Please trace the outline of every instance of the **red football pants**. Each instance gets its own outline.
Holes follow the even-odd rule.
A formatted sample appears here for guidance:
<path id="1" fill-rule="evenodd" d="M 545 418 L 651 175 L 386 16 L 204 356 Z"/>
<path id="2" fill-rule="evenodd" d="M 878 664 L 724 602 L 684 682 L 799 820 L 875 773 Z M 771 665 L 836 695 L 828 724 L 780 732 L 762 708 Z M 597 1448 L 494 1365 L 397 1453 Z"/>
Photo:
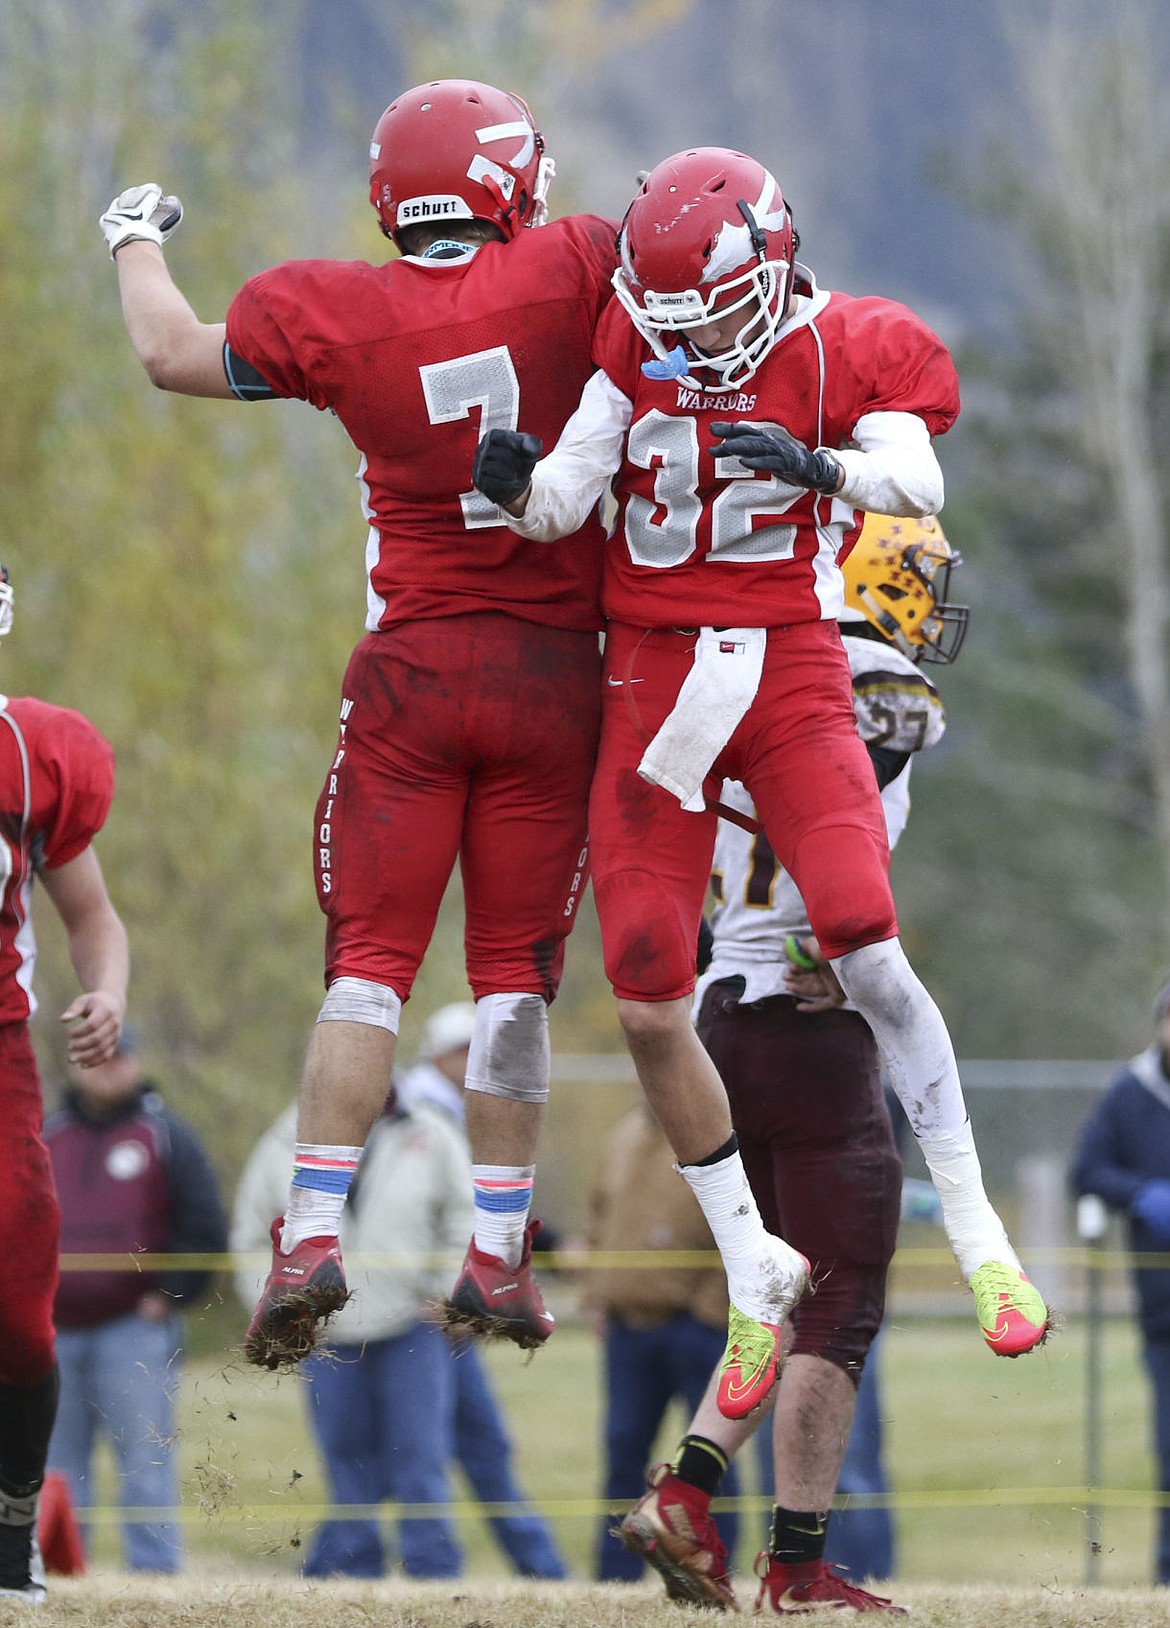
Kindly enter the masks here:
<path id="1" fill-rule="evenodd" d="M 897 935 L 897 922 L 888 876 L 889 850 L 876 776 L 855 724 L 850 671 L 835 622 L 817 621 L 769 630 L 763 673 L 757 696 L 705 781 L 706 797 L 715 802 L 725 776 L 746 784 L 776 857 L 794 878 L 806 903 L 812 928 L 827 956 L 835 956 Z M 641 779 L 636 770 L 646 746 L 669 712 L 693 663 L 695 632 L 649 631 L 611 623 L 606 645 L 602 735 L 590 806 L 593 883 L 601 927 L 607 974 L 619 998 L 654 1002 L 682 998 L 693 989 L 698 931 L 709 879 L 717 815 L 684 812 L 674 795 Z"/>
<path id="2" fill-rule="evenodd" d="M 41 1136 L 43 1102 L 36 1062 L 26 1022 L 0 1024 L 0 1240 L 0 1385 L 29 1386 L 44 1378 L 56 1360 L 52 1312 L 58 1277 L 60 1214 L 48 1152 Z"/>
<path id="3" fill-rule="evenodd" d="M 544 627 L 493 612 L 417 622 L 368 635 L 355 649 L 344 678 L 339 746 L 317 807 L 316 868 L 319 902 L 327 917 L 326 984 L 344 976 L 373 981 L 408 998 L 457 859 L 463 876 L 467 977 L 475 995 L 516 992 L 554 997 L 560 980 L 565 939 L 572 928 L 587 877 L 587 803 L 599 725 L 600 656 L 597 635 Z"/>

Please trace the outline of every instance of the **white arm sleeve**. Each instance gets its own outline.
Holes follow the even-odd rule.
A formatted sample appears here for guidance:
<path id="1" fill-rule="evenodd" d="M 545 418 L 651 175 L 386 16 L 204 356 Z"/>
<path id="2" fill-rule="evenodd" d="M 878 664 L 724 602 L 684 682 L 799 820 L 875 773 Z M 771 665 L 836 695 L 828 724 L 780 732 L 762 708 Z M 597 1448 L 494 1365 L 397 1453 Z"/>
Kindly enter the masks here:
<path id="1" fill-rule="evenodd" d="M 855 448 L 831 452 L 845 472 L 844 484 L 836 496 L 857 508 L 881 514 L 922 517 L 940 512 L 944 496 L 943 478 L 925 421 L 912 412 L 876 411 L 860 417 L 854 431 Z"/>
<path id="2" fill-rule="evenodd" d="M 546 542 L 576 532 L 599 501 L 621 463 L 625 438 L 632 416 L 632 403 L 600 369 L 586 383 L 579 404 L 552 451 L 538 462 L 533 470 L 532 489 L 524 515 L 520 519 L 501 511 L 509 526 L 522 536 Z"/>

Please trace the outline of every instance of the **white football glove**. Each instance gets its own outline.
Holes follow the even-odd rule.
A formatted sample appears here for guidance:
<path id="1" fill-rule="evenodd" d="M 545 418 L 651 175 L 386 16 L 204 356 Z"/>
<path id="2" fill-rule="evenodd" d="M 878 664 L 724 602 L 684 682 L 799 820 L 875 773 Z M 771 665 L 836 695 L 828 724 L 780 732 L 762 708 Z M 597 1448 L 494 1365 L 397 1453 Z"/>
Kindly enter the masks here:
<path id="1" fill-rule="evenodd" d="M 119 248 L 130 241 L 147 240 L 161 246 L 180 224 L 184 212 L 180 201 L 175 195 L 165 195 L 156 183 L 148 183 L 129 188 L 118 195 L 100 218 L 99 222 L 113 258 Z"/>

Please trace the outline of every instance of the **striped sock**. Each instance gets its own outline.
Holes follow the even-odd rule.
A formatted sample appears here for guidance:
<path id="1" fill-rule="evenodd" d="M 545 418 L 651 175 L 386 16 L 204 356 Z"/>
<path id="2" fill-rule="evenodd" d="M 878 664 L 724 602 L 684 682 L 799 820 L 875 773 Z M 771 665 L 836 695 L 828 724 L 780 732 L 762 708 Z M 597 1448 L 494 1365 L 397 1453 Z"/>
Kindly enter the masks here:
<path id="1" fill-rule="evenodd" d="M 521 1258 L 536 1166 L 519 1167 L 473 1164 L 475 1216 L 474 1242 L 477 1249 L 502 1259 L 510 1268 L 518 1266 Z"/>
<path id="2" fill-rule="evenodd" d="M 346 1198 L 363 1148 L 337 1145 L 297 1143 L 295 1148 L 293 1172 L 280 1247 L 286 1253 L 307 1237 L 336 1237 Z"/>

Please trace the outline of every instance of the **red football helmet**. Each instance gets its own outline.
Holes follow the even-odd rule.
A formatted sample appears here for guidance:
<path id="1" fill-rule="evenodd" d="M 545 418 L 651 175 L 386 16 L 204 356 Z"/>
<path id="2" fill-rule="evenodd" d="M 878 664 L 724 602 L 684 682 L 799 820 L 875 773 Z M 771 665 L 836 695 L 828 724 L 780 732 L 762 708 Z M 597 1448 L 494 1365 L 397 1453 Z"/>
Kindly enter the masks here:
<path id="1" fill-rule="evenodd" d="M 798 243 L 790 211 L 773 176 L 758 161 L 729 149 L 710 147 L 683 151 L 662 161 L 649 174 L 628 210 L 619 235 L 620 265 L 614 277 L 615 293 L 662 362 L 681 377 L 685 355 L 668 352 L 661 336 L 707 324 L 742 309 L 745 319 L 727 349 L 708 355 L 690 342 L 689 363 L 718 381 L 702 383 L 686 375 L 690 386 L 716 392 L 735 389 L 754 372 L 770 349 L 787 311 Z"/>
<path id="2" fill-rule="evenodd" d="M 510 240 L 522 227 L 543 225 L 547 217 L 546 195 L 556 167 L 545 154 L 543 141 L 522 98 L 473 80 L 446 79 L 409 89 L 390 104 L 377 123 L 370 146 L 371 200 L 379 216 L 382 231 L 400 247 L 399 234 L 406 226 L 450 220 L 478 219 L 492 223 Z"/>

